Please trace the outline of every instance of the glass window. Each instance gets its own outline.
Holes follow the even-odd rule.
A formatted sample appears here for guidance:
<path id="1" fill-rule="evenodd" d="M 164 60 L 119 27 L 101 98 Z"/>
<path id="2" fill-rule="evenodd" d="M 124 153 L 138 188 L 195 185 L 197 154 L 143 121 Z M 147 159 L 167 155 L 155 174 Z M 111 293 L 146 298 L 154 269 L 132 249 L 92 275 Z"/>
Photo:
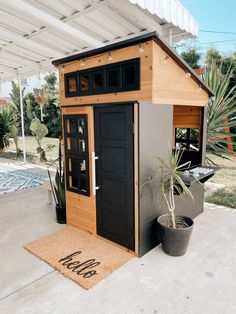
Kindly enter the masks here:
<path id="1" fill-rule="evenodd" d="M 76 92 L 77 88 L 76 83 L 76 77 L 72 76 L 73 77 L 69 77 L 68 80 L 68 89 L 70 93 Z"/>
<path id="2" fill-rule="evenodd" d="M 186 140 L 187 140 L 187 129 L 185 128 L 177 128 L 176 131 L 176 139 L 181 140 L 179 139 Z"/>
<path id="3" fill-rule="evenodd" d="M 133 59 L 102 66 L 81 71 L 65 74 L 65 93 L 66 97 L 69 97 L 81 95 L 90 95 L 108 93 L 115 92 L 119 92 L 133 90 L 140 90 L 140 58 L 135 58 L 137 59 Z"/>
<path id="4" fill-rule="evenodd" d="M 104 73 L 103 71 L 99 72 L 101 71 L 97 72 L 94 72 L 93 75 L 93 89 L 96 90 L 103 89 L 105 87 L 104 84 Z"/>
<path id="5" fill-rule="evenodd" d="M 88 193 L 88 185 L 87 166 L 86 168 L 87 163 L 85 159 L 83 159 L 75 157 L 68 157 L 67 161 L 69 165 L 68 177 L 68 181 L 69 189 L 71 190 L 78 191 L 82 192 L 82 194 Z"/>
<path id="6" fill-rule="evenodd" d="M 88 74 L 80 74 L 79 78 L 80 82 L 80 91 L 84 92 L 85 91 L 89 91 L 90 87 L 90 75 Z"/>
<path id="7" fill-rule="evenodd" d="M 88 151 L 87 116 L 88 115 L 84 114 L 79 115 L 64 115 L 64 123 L 65 127 L 64 130 L 66 161 L 67 173 L 66 171 L 67 186 L 67 190 L 79 193 L 80 194 L 89 195 L 89 175 L 88 162 L 89 158 Z"/>
<path id="8" fill-rule="evenodd" d="M 118 88 L 120 84 L 119 73 L 120 73 L 119 68 L 111 68 L 113 69 L 108 69 L 107 72 L 107 86 L 110 88 Z"/>
<path id="9" fill-rule="evenodd" d="M 131 64 L 123 67 L 123 83 L 125 87 L 128 87 L 136 84 L 136 69 L 135 64 Z"/>
<path id="10" fill-rule="evenodd" d="M 66 97 L 70 97 L 75 96 L 78 94 L 77 77 L 77 73 L 74 72 L 74 73 L 65 74 L 64 78 L 65 82 L 65 93 Z"/>
<path id="11" fill-rule="evenodd" d="M 198 128 L 176 128 L 175 131 L 175 145 L 177 149 L 183 149 L 191 151 L 199 151 L 200 149 L 200 129 Z"/>

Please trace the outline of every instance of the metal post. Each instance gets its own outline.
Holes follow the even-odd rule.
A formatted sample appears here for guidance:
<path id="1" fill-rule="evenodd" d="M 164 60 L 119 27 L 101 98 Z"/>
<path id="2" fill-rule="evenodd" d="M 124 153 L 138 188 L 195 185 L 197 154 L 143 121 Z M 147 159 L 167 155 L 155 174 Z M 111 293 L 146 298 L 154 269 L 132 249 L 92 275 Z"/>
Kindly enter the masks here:
<path id="1" fill-rule="evenodd" d="M 26 162 L 26 151 L 25 140 L 24 123 L 24 119 L 23 102 L 22 92 L 21 75 L 20 71 L 19 69 L 18 74 L 19 87 L 20 95 L 20 103 L 21 119 L 21 124 L 22 134 L 23 146 L 23 150 L 24 162 Z"/>

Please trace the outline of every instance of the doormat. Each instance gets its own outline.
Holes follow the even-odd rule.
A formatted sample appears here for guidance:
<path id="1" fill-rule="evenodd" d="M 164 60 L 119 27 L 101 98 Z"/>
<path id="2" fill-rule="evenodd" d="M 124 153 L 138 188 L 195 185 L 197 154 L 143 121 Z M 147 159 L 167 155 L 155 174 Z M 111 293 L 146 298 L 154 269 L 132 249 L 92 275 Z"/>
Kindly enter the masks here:
<path id="1" fill-rule="evenodd" d="M 25 246 L 26 249 L 43 260 L 69 278 L 73 280 L 86 289 L 89 289 L 102 279 L 132 258 L 134 254 L 105 241 L 94 236 L 86 232 L 73 227 L 68 226 L 60 230 L 47 236 L 37 240 Z"/>

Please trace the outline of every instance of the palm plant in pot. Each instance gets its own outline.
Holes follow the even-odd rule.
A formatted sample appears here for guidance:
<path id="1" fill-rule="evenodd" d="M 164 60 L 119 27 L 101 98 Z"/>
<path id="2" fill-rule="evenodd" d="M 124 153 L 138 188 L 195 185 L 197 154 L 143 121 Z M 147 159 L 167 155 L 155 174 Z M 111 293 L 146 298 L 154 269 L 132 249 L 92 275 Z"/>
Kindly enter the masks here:
<path id="1" fill-rule="evenodd" d="M 58 160 L 58 167 L 56 171 L 55 177 L 55 181 L 53 183 L 51 176 L 49 168 L 48 169 L 48 174 L 52 192 L 56 207 L 56 212 L 57 222 L 62 224 L 66 223 L 66 207 L 65 188 L 64 173 L 63 169 L 63 165 L 61 149 L 61 144 L 59 140 L 59 155 L 57 160 L 53 161 L 53 163 L 51 163 L 49 167 Z"/>
<path id="2" fill-rule="evenodd" d="M 185 196 L 193 199 L 193 196 L 187 185 L 183 182 L 184 172 L 189 166 L 191 162 L 187 162 L 180 165 L 180 162 L 183 151 L 175 150 L 172 154 L 172 150 L 169 150 L 168 160 L 166 161 L 156 155 L 155 157 L 158 161 L 157 179 L 160 184 L 161 196 L 167 206 L 167 213 L 158 217 L 157 220 L 163 251 L 169 255 L 174 256 L 180 256 L 185 254 L 187 250 L 193 226 L 193 221 L 190 217 L 176 215 L 175 210 L 176 209 L 175 202 L 175 195 Z"/>

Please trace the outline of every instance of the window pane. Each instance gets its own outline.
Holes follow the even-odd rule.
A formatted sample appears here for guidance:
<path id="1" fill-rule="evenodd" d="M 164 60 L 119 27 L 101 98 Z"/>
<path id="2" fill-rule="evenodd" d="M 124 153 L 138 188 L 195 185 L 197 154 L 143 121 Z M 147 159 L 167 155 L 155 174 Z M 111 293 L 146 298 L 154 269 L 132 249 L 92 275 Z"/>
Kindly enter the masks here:
<path id="1" fill-rule="evenodd" d="M 198 128 L 191 128 L 190 131 L 190 140 L 194 140 L 199 141 L 199 133 L 200 133 Z"/>
<path id="2" fill-rule="evenodd" d="M 176 128 L 176 139 L 187 140 L 187 129 L 185 128 Z"/>
<path id="3" fill-rule="evenodd" d="M 83 192 L 87 192 L 87 182 L 86 178 L 87 172 L 86 164 L 86 160 L 78 158 L 68 158 L 69 170 L 71 172 L 69 176 L 69 184 L 71 188 L 77 189 Z"/>
<path id="4" fill-rule="evenodd" d="M 199 151 L 199 143 L 191 143 L 189 149 L 189 150 L 194 151 Z"/>
<path id="5" fill-rule="evenodd" d="M 76 76 L 70 76 L 72 77 L 68 77 L 68 91 L 69 93 L 73 93 L 77 91 Z"/>
<path id="6" fill-rule="evenodd" d="M 85 75 L 80 75 L 80 90 L 83 91 L 88 91 L 89 89 L 89 75 L 87 74 L 83 74 Z"/>
<path id="7" fill-rule="evenodd" d="M 119 68 L 115 68 L 117 69 L 112 69 L 108 70 L 107 75 L 107 81 L 108 81 L 107 83 L 108 87 L 119 87 Z"/>
<path id="8" fill-rule="evenodd" d="M 71 170 L 72 174 L 70 175 L 71 179 L 71 187 L 74 188 L 79 188 L 79 182 L 78 173 L 79 161 L 75 159 L 70 158 L 69 161 L 69 162 L 71 166 Z"/>
<path id="9" fill-rule="evenodd" d="M 89 196 L 89 181 L 88 142 L 88 133 L 87 127 L 88 127 L 88 114 L 79 114 L 77 115 L 64 115 L 64 128 L 66 144 L 66 165 L 67 169 L 66 174 L 67 189 L 70 191 Z"/>
<path id="10" fill-rule="evenodd" d="M 78 121 L 79 125 L 79 130 L 78 134 L 79 142 L 79 151 L 81 152 L 85 152 L 86 150 L 86 136 L 85 131 L 86 133 L 85 126 L 85 122 L 84 118 L 80 118 Z"/>
<path id="11" fill-rule="evenodd" d="M 133 65 L 128 65 L 130 66 L 125 66 L 123 70 L 124 76 L 124 84 L 125 86 L 130 85 L 136 84 L 135 83 L 135 66 Z"/>
<path id="12" fill-rule="evenodd" d="M 176 149 L 187 149 L 187 143 L 176 143 Z"/>
<path id="13" fill-rule="evenodd" d="M 99 89 L 104 88 L 104 85 L 103 80 L 104 80 L 103 76 L 103 72 L 97 72 L 93 74 L 93 89 L 95 90 Z"/>

